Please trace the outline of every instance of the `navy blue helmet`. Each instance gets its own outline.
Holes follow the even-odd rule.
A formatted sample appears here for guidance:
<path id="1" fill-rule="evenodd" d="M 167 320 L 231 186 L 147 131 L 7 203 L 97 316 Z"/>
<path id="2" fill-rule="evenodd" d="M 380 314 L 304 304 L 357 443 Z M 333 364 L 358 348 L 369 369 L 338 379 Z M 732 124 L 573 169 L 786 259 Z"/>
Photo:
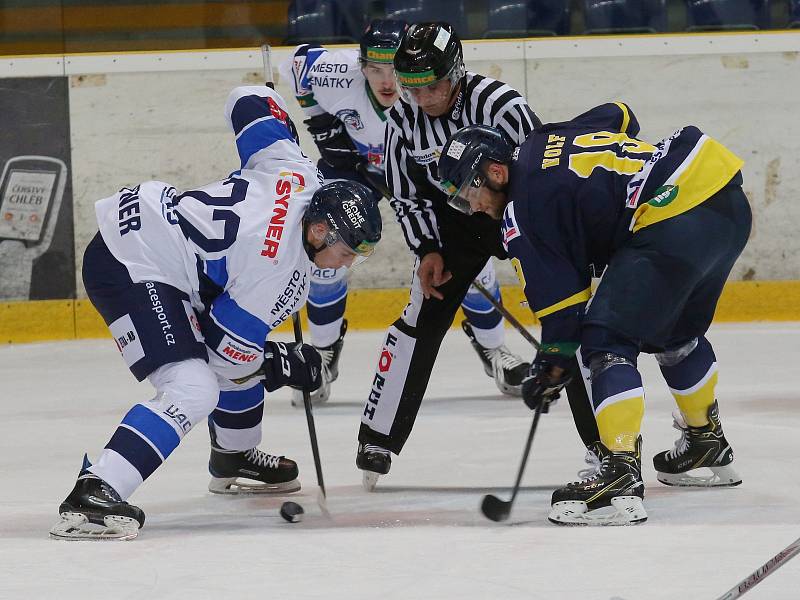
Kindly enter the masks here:
<path id="1" fill-rule="evenodd" d="M 483 184 L 486 176 L 485 168 L 490 161 L 508 165 L 512 160 L 515 146 L 503 131 L 497 128 L 481 125 L 470 125 L 458 131 L 450 137 L 443 148 L 438 164 L 438 174 L 442 184 L 450 196 L 448 203 L 459 211 L 471 214 L 468 190 L 480 188 Z"/>
<path id="2" fill-rule="evenodd" d="M 381 237 L 382 221 L 377 202 L 371 190 L 361 183 L 345 180 L 330 183 L 323 186 L 316 191 L 303 217 L 304 233 L 312 223 L 324 222 L 330 228 L 325 240 L 325 246 L 332 246 L 341 240 L 355 254 L 363 259 L 370 256 Z M 304 240 L 308 254 L 313 259 L 315 249 L 309 247 L 308 243 Z"/>
<path id="3" fill-rule="evenodd" d="M 392 64 L 396 52 L 408 26 L 406 22 L 401 20 L 391 20 L 375 19 L 368 26 L 361 38 L 359 58 L 362 64 L 368 62 Z"/>

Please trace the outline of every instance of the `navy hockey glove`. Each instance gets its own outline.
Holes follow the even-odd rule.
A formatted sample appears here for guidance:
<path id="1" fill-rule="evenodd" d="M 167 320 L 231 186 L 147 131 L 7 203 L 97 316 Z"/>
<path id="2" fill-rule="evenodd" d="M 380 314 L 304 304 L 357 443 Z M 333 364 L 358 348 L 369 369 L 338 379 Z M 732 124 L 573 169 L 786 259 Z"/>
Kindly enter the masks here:
<path id="1" fill-rule="evenodd" d="M 303 122 L 307 125 L 308 130 L 319 150 L 322 160 L 335 169 L 350 171 L 355 171 L 357 166 L 366 160 L 358 151 L 346 130 L 344 124 L 339 119 L 332 115 L 326 113 L 309 118 Z"/>
<path id="2" fill-rule="evenodd" d="M 565 370 L 555 377 L 552 372 L 559 370 L 546 360 L 538 358 L 531 363 L 529 373 L 522 381 L 522 394 L 524 402 L 530 409 L 534 410 L 542 403 L 542 412 L 548 412 L 549 405 L 554 403 L 560 398 L 560 391 L 571 381 L 571 371 Z"/>
<path id="3" fill-rule="evenodd" d="M 312 345 L 293 342 L 289 343 L 275 342 L 265 342 L 263 369 L 265 374 L 265 378 L 262 383 L 268 392 L 272 392 L 284 386 L 289 386 L 296 389 L 306 390 L 312 392 L 320 387 L 322 382 L 322 360 L 320 354 Z"/>

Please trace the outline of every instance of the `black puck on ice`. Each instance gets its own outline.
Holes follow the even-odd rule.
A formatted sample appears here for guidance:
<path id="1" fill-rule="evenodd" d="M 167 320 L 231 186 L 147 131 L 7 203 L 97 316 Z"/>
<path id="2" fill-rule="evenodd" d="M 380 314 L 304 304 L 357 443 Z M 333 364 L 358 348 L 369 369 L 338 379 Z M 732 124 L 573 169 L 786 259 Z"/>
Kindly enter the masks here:
<path id="1" fill-rule="evenodd" d="M 291 501 L 288 501 L 283 503 L 280 509 L 280 516 L 285 520 L 292 523 L 296 523 L 302 520 L 304 513 L 303 507 L 299 504 Z"/>

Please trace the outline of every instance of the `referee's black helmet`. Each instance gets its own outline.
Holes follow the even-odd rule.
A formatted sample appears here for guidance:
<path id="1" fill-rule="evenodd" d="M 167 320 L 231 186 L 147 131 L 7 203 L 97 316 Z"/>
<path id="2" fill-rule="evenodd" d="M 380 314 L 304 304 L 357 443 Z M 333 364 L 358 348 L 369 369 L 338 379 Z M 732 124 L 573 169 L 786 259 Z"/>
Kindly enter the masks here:
<path id="1" fill-rule="evenodd" d="M 400 86 L 405 88 L 424 87 L 446 78 L 450 79 L 453 86 L 464 76 L 465 71 L 461 41 L 450 24 L 443 22 L 426 22 L 411 25 L 406 32 L 394 57 L 394 66 Z"/>

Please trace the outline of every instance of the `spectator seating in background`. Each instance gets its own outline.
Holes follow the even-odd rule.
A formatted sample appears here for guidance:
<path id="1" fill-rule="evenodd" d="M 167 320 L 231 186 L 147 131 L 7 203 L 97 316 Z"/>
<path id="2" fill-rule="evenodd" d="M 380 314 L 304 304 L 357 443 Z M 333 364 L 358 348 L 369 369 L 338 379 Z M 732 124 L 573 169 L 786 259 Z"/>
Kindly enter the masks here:
<path id="1" fill-rule="evenodd" d="M 667 30 L 667 13 L 665 0 L 583 0 L 583 6 L 585 25 L 585 33 L 590 34 L 615 33 L 650 33 L 663 32 Z"/>
<path id="2" fill-rule="evenodd" d="M 570 16 L 569 5 L 569 0 L 488 0 L 488 13 L 487 30 L 482 37 L 489 38 L 518 37 L 528 37 L 548 35 L 563 35 L 568 33 Z"/>
<path id="3" fill-rule="evenodd" d="M 349 36 L 359 41 L 370 20 L 370 0 L 335 0 L 337 7 L 340 27 L 342 34 Z"/>
<path id="4" fill-rule="evenodd" d="M 350 43 L 357 42 L 366 24 L 366 3 L 362 0 L 292 0 L 288 9 L 288 23 L 286 45 L 292 45 L 302 43 Z"/>
<path id="5" fill-rule="evenodd" d="M 766 29 L 770 27 L 769 6 L 769 0 L 687 0 L 687 31 L 724 30 L 737 30 Z"/>
<path id="6" fill-rule="evenodd" d="M 385 0 L 385 7 L 386 19 L 401 19 L 409 23 L 429 21 L 444 21 L 450 23 L 454 28 L 461 40 L 469 38 L 464 0 Z"/>
<path id="7" fill-rule="evenodd" d="M 789 0 L 789 28 L 800 28 L 800 0 Z"/>
<path id="8" fill-rule="evenodd" d="M 462 39 L 471 38 L 466 16 L 466 8 L 472 0 L 290 0 L 288 12 L 288 29 L 286 43 L 290 45 L 303 42 L 326 43 L 357 43 L 375 7 L 385 7 L 385 18 L 405 20 L 410 23 L 426 21 L 443 21 L 451 23 Z M 510 38 L 568 34 L 570 30 L 570 0 L 485 0 L 487 25 L 483 38 Z M 584 31 L 588 34 L 617 33 L 655 33 L 668 31 L 667 0 L 581 0 L 585 26 Z M 770 25 L 770 0 L 685 0 L 688 31 L 769 29 Z M 789 27 L 800 28 L 800 0 L 787 0 Z"/>

